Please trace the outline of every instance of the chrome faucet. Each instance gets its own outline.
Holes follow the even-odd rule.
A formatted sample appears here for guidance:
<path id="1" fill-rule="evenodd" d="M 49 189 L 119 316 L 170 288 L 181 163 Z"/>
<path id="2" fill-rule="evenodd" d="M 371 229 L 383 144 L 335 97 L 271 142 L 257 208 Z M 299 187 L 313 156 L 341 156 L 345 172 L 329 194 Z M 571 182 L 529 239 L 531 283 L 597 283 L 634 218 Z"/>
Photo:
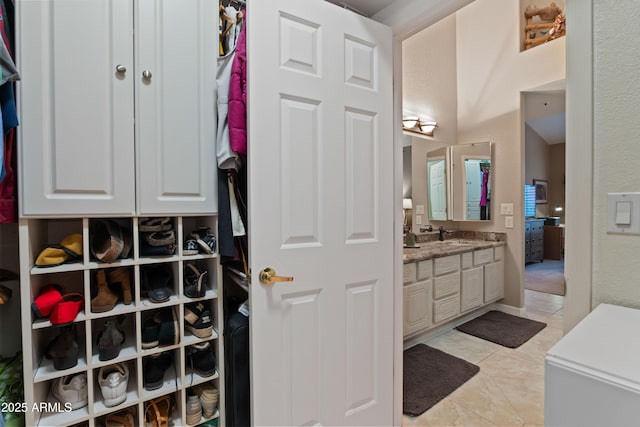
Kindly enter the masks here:
<path id="1" fill-rule="evenodd" d="M 432 225 L 427 225 L 426 227 L 422 228 L 420 228 L 420 232 L 432 232 L 433 230 L 433 229 Z"/>
<path id="2" fill-rule="evenodd" d="M 449 234 L 451 234 L 451 232 L 444 229 L 445 228 L 441 225 L 439 228 L 439 241 L 444 241 L 444 233 Z"/>

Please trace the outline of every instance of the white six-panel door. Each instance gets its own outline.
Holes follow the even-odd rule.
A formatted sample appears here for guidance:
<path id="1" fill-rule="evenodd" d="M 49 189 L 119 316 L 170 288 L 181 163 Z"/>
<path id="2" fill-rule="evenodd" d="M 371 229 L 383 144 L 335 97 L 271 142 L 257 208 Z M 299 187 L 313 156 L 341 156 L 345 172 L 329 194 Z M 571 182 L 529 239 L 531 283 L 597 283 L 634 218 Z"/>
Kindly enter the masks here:
<path id="1" fill-rule="evenodd" d="M 390 29 L 321 0 L 277 0 L 248 2 L 249 112 L 249 193 L 251 290 L 251 372 L 252 420 L 254 425 L 393 425 L 393 225 L 392 38 Z M 260 269 L 272 266 L 280 276 L 294 276 L 294 281 L 266 286 L 258 280 Z"/>

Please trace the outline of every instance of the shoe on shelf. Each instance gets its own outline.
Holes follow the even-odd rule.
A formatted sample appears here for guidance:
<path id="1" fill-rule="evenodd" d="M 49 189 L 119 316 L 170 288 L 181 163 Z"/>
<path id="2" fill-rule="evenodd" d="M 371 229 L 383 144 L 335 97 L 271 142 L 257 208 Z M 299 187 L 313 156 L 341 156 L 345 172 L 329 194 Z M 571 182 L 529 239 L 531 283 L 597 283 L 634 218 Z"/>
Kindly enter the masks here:
<path id="1" fill-rule="evenodd" d="M 184 295 L 190 298 L 200 298 L 205 296 L 206 292 L 206 279 L 207 271 L 200 272 L 194 263 L 186 263 L 184 270 Z"/>
<path id="2" fill-rule="evenodd" d="M 203 377 L 208 377 L 214 375 L 216 371 L 216 360 L 214 352 L 209 342 L 202 343 L 199 343 L 188 347 L 186 355 L 191 369 Z"/>
<path id="3" fill-rule="evenodd" d="M 59 335 L 49 342 L 45 351 L 45 357 L 52 360 L 55 370 L 63 370 L 71 368 L 77 365 L 78 361 L 79 351 L 76 335 L 76 324 L 72 324 L 60 328 Z"/>
<path id="4" fill-rule="evenodd" d="M 63 290 L 59 285 L 53 284 L 48 284 L 41 290 L 39 295 L 37 296 L 32 304 L 32 308 L 37 317 L 40 318 L 48 317 L 51 313 L 56 305 L 63 300 L 62 295 Z"/>
<path id="5" fill-rule="evenodd" d="M 207 419 L 212 417 L 215 413 L 217 406 L 219 398 L 219 391 L 213 384 L 209 383 L 203 383 L 193 387 L 194 392 L 198 395 L 202 408 L 203 412 L 203 416 Z"/>
<path id="6" fill-rule="evenodd" d="M 111 360 L 117 357 L 125 340 L 125 333 L 119 328 L 123 320 L 110 319 L 105 321 L 105 327 L 98 335 L 97 342 L 99 357 L 99 361 L 104 361 Z"/>
<path id="7" fill-rule="evenodd" d="M 78 233 L 74 233 L 67 236 L 58 244 L 48 246 L 43 250 L 40 253 L 36 259 L 35 264 L 36 266 L 47 267 L 57 266 L 62 264 L 67 261 L 74 260 L 82 256 L 82 235 Z"/>
<path id="8" fill-rule="evenodd" d="M 172 289 L 173 275 L 171 267 L 165 264 L 160 264 L 145 266 L 140 270 L 141 278 L 141 288 L 148 297 L 151 302 L 158 303 L 168 301 L 172 293 Z"/>
<path id="9" fill-rule="evenodd" d="M 199 252 L 199 248 L 198 244 L 196 240 L 192 238 L 188 238 L 184 243 L 183 248 L 183 255 L 187 256 L 192 255 L 197 255 Z"/>
<path id="10" fill-rule="evenodd" d="M 127 305 L 131 304 L 132 300 L 131 284 L 130 277 L 130 270 L 124 267 L 120 267 L 109 271 L 108 276 L 108 283 L 111 285 L 117 285 L 121 288 L 123 304 Z"/>
<path id="11" fill-rule="evenodd" d="M 146 232 L 167 231 L 172 229 L 173 225 L 170 217 L 163 217 L 159 218 L 140 218 L 139 226 L 138 228 L 140 232 Z"/>
<path id="12" fill-rule="evenodd" d="M 153 399 L 145 403 L 144 409 L 145 413 L 145 425 L 152 427 L 168 427 L 172 425 L 171 414 L 175 408 L 175 402 L 172 396 L 166 395 L 161 397 Z"/>
<path id="13" fill-rule="evenodd" d="M 119 299 L 118 294 L 111 290 L 106 279 L 105 271 L 101 269 L 97 271 L 96 276 L 97 287 L 98 289 L 96 297 L 91 300 L 91 311 L 95 313 L 103 313 L 112 310 L 116 305 Z"/>
<path id="14" fill-rule="evenodd" d="M 104 405 L 107 407 L 113 407 L 125 402 L 127 395 L 127 389 L 129 377 L 129 369 L 125 363 L 118 363 L 116 364 L 100 368 L 98 376 L 98 381 L 104 401 Z"/>
<path id="15" fill-rule="evenodd" d="M 186 399 L 186 423 L 189 425 L 195 425 L 199 423 L 202 417 L 202 407 L 199 399 L 197 395 L 193 393 L 194 392 L 188 389 Z"/>
<path id="16" fill-rule="evenodd" d="M 105 427 L 135 427 L 136 422 L 134 414 L 135 415 L 134 411 L 125 410 L 127 411 L 116 412 L 106 415 L 105 420 Z"/>
<path id="17" fill-rule="evenodd" d="M 68 403 L 71 405 L 72 411 L 86 406 L 88 402 L 87 381 L 87 377 L 85 373 L 79 373 L 81 374 L 70 375 L 55 379 L 52 384 L 51 389 L 52 395 L 64 406 Z"/>
<path id="18" fill-rule="evenodd" d="M 191 233 L 190 238 L 196 241 L 200 248 L 203 253 L 210 254 L 216 251 L 216 238 L 210 231 L 209 227 L 201 227 Z"/>
<path id="19" fill-rule="evenodd" d="M 210 311 L 205 308 L 204 304 L 199 302 L 185 305 L 184 319 L 185 329 L 198 338 L 207 338 L 212 336 L 213 328 L 210 313 Z"/>
<path id="20" fill-rule="evenodd" d="M 112 220 L 98 220 L 93 222 L 91 241 L 90 242 L 91 251 L 95 258 L 105 263 L 110 263 L 120 257 L 124 248 L 124 239 L 122 229 L 118 223 Z"/>
<path id="21" fill-rule="evenodd" d="M 180 336 L 179 325 L 176 313 L 174 307 L 169 307 L 162 309 L 155 314 L 154 319 L 155 323 L 159 324 L 158 339 L 159 345 L 177 345 L 180 341 Z"/>
<path id="22" fill-rule="evenodd" d="M 161 388 L 163 384 L 165 372 L 173 362 L 171 354 L 165 352 L 152 355 L 144 359 L 143 380 L 144 388 L 149 391 L 155 390 Z"/>
<path id="23" fill-rule="evenodd" d="M 156 322 L 153 318 L 151 318 L 144 321 L 142 329 L 142 349 L 150 349 L 159 346 L 159 340 L 160 324 Z"/>
<path id="24" fill-rule="evenodd" d="M 62 300 L 54 308 L 50 315 L 49 319 L 52 325 L 61 326 L 71 324 L 74 320 L 84 305 L 84 296 L 79 293 L 70 293 L 62 296 Z"/>

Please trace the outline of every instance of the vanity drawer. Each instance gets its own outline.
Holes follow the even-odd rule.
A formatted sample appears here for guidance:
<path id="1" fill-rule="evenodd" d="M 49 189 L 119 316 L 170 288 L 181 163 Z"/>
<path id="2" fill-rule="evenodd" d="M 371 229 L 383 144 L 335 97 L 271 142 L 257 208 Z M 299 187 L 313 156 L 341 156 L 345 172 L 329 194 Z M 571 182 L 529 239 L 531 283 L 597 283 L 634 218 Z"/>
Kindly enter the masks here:
<path id="1" fill-rule="evenodd" d="M 494 248 L 494 259 L 495 261 L 499 261 L 503 259 L 504 257 L 504 246 L 499 246 Z"/>
<path id="2" fill-rule="evenodd" d="M 487 249 L 482 249 L 474 251 L 473 255 L 474 259 L 474 265 L 476 266 L 485 264 L 491 262 L 493 262 L 493 248 L 485 248 Z"/>
<path id="3" fill-rule="evenodd" d="M 417 261 L 417 280 L 423 280 L 430 279 L 433 274 L 433 263 L 431 259 L 427 260 Z"/>
<path id="4" fill-rule="evenodd" d="M 460 270 L 460 255 L 452 255 L 448 256 L 439 258 L 435 258 L 434 263 L 434 276 L 440 276 L 452 272 Z"/>
<path id="5" fill-rule="evenodd" d="M 434 301 L 433 306 L 433 319 L 434 323 L 438 323 L 455 316 L 460 313 L 460 295 L 456 294 L 438 301 Z"/>
<path id="6" fill-rule="evenodd" d="M 403 265 L 403 284 L 408 284 L 412 283 L 416 281 L 416 264 L 415 262 L 411 262 Z"/>
<path id="7" fill-rule="evenodd" d="M 463 269 L 468 269 L 472 267 L 473 267 L 473 256 L 472 252 L 466 252 L 461 254 L 462 268 Z"/>
<path id="8" fill-rule="evenodd" d="M 439 299 L 448 295 L 460 292 L 460 273 L 456 272 L 448 275 L 434 278 L 433 285 L 433 289 L 434 293 L 433 298 L 435 299 Z"/>

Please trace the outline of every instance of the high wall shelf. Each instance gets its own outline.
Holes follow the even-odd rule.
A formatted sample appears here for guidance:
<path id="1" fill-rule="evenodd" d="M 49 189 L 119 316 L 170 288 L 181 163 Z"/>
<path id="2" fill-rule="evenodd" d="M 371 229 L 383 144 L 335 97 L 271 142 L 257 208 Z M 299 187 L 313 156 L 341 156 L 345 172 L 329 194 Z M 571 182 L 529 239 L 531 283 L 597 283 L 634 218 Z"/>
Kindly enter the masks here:
<path id="1" fill-rule="evenodd" d="M 24 357 L 25 399 L 30 408 L 34 403 L 57 402 L 51 393 L 51 386 L 56 379 L 77 374 L 87 374 L 88 405 L 72 411 L 37 412 L 27 411 L 25 425 L 48 426 L 103 425 L 106 415 L 129 409 L 134 413 L 135 425 L 145 425 L 144 405 L 152 399 L 171 394 L 177 404 L 171 416 L 175 425 L 186 425 L 186 400 L 189 389 L 199 384 L 212 383 L 219 391 L 218 407 L 213 417 L 200 419 L 200 423 L 216 418 L 223 420 L 220 408 L 224 408 L 224 356 L 222 334 L 223 316 L 222 297 L 222 275 L 217 253 L 190 255 L 183 254 L 183 244 L 191 232 L 205 226 L 217 237 L 217 217 L 203 216 L 170 216 L 176 235 L 175 254 L 167 256 L 141 256 L 141 239 L 139 227 L 142 218 L 134 217 L 108 218 L 130 230 L 132 241 L 132 249 L 128 257 L 103 264 L 93 256 L 90 249 L 92 223 L 102 218 L 21 219 L 19 223 L 21 286 L 21 301 Z M 56 370 L 52 361 L 45 357 L 45 347 L 57 336 L 61 328 L 46 318 L 38 318 L 30 305 L 48 283 L 62 286 L 63 293 L 78 293 L 82 295 L 84 306 L 73 321 L 77 334 L 79 349 L 78 363 L 70 369 Z M 126 305 L 121 301 L 110 311 L 99 313 L 91 311 L 92 294 L 95 290 L 96 274 L 103 269 L 107 272 L 120 266 L 129 271 L 133 303 Z M 142 345 L 142 327 L 147 318 L 162 308 L 175 310 L 180 340 L 177 344 L 144 349 Z M 125 363 L 129 370 L 129 377 L 126 400 L 117 406 L 107 408 L 98 383 L 98 373 L 101 368 L 117 363 Z M 77 261 L 51 267 L 38 267 L 33 264 L 41 250 L 49 244 L 56 244 L 73 232 L 82 234 L 83 255 Z M 170 282 L 171 295 L 168 301 L 155 303 L 142 293 L 142 270 L 159 265 L 166 266 L 172 277 Z M 121 328 L 126 336 L 117 358 L 105 361 L 100 361 L 96 340 L 106 321 L 117 317 L 122 320 Z M 184 324 L 185 306 L 199 301 L 211 312 L 214 333 L 208 338 L 200 338 L 187 331 Z M 216 356 L 216 372 L 210 376 L 202 376 L 192 370 L 186 354 L 192 345 L 209 342 Z M 144 367 L 147 357 L 168 352 L 175 363 L 166 370 L 162 385 L 156 390 L 147 390 L 144 386 Z M 202 298 L 190 298 L 184 295 L 184 269 L 188 263 L 195 263 L 200 271 L 206 270 L 206 292 Z"/>

